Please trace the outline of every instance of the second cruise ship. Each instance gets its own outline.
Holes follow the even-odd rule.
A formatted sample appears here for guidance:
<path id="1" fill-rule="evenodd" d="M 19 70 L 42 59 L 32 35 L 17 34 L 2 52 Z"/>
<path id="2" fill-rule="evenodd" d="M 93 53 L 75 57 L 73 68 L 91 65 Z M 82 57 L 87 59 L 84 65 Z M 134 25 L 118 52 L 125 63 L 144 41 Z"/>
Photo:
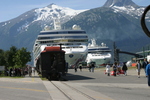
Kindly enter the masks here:
<path id="1" fill-rule="evenodd" d="M 96 66 L 97 67 L 101 67 L 105 64 L 110 63 L 111 57 L 111 52 L 110 54 L 111 50 L 109 49 L 110 48 L 105 45 L 107 44 L 101 43 L 101 45 L 97 45 L 95 39 L 91 39 L 91 43 L 88 44 L 88 54 L 86 60 L 86 61 L 89 65 L 91 62 L 95 62 Z"/>

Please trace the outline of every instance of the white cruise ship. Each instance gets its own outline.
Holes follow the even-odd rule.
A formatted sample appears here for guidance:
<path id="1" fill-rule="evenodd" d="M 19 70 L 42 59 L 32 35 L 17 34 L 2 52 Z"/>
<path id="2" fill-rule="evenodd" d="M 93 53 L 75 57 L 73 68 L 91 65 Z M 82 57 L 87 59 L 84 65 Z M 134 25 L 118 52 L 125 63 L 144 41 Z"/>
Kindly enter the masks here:
<path id="1" fill-rule="evenodd" d="M 85 31 L 83 30 L 49 30 L 45 31 L 41 31 L 36 40 L 33 48 L 34 65 L 35 67 L 37 62 L 38 57 L 42 51 L 43 51 L 46 46 L 60 46 L 61 43 L 62 50 L 66 51 L 65 52 L 65 59 L 69 66 L 70 67 L 72 67 L 76 65 L 81 61 L 85 61 L 88 51 L 87 44 L 88 46 L 88 37 Z"/>
<path id="2" fill-rule="evenodd" d="M 111 58 L 111 49 L 110 51 L 109 47 L 105 46 L 107 45 L 103 43 L 102 42 L 100 46 L 96 44 L 96 43 L 95 39 L 91 39 L 91 43 L 88 44 L 88 54 L 86 60 L 86 61 L 88 64 L 92 62 L 95 62 L 96 63 L 96 67 L 100 67 L 105 64 L 110 62 Z"/>

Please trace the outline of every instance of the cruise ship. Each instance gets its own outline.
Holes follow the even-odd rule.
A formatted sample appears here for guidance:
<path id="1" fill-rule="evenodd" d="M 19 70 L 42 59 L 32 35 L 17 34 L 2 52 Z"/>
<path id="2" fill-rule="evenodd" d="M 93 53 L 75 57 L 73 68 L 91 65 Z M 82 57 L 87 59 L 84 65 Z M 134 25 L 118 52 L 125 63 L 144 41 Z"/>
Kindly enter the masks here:
<path id="1" fill-rule="evenodd" d="M 90 64 L 91 62 L 95 62 L 96 66 L 97 67 L 101 67 L 105 64 L 110 62 L 111 58 L 111 50 L 109 49 L 110 48 L 105 45 L 107 44 L 101 43 L 101 45 L 97 45 L 95 39 L 91 39 L 91 43 L 88 44 L 88 54 L 86 60 L 87 64 Z"/>
<path id="2" fill-rule="evenodd" d="M 74 28 L 70 30 L 51 30 L 41 31 L 37 37 L 37 38 L 33 47 L 34 66 L 36 66 L 37 60 L 40 54 L 44 49 L 47 46 L 59 46 L 61 45 L 62 50 L 66 51 L 65 52 L 65 59 L 68 64 L 68 67 L 73 67 L 78 65 L 79 63 L 80 62 L 85 61 L 88 51 L 88 37 L 85 31 L 83 30 L 79 30 L 75 28 Z"/>

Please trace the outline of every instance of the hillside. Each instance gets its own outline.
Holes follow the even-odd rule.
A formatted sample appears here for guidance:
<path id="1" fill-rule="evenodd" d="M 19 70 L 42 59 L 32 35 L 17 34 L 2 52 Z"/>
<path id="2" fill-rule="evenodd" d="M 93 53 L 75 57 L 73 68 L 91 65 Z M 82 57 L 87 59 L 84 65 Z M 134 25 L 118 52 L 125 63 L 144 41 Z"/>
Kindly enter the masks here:
<path id="1" fill-rule="evenodd" d="M 113 48 L 113 43 L 116 42 L 117 47 L 122 50 L 131 52 L 135 52 L 141 50 L 142 46 L 149 45 L 149 40 L 150 40 L 144 33 L 141 27 L 140 22 L 141 14 L 142 14 L 145 7 L 139 6 L 135 4 L 132 0 L 107 0 L 105 4 L 101 7 L 95 8 L 96 9 L 84 10 L 74 10 L 66 7 L 62 7 L 58 6 L 55 4 L 51 4 L 47 6 L 46 7 L 33 9 L 15 18 L 5 22 L 1 22 L 0 25 L 0 48 L 5 50 L 9 49 L 12 45 L 17 47 L 18 48 L 25 47 L 30 51 L 32 51 L 32 48 L 35 40 L 40 31 L 46 26 L 49 26 L 52 30 L 53 26 L 53 21 L 54 19 L 58 19 L 62 22 L 62 27 L 66 29 L 69 29 L 75 24 L 79 25 L 82 29 L 86 31 L 89 37 L 89 40 L 94 37 L 99 45 L 102 42 L 106 43 L 112 50 Z M 150 19 L 148 16 L 147 19 L 147 25 L 150 26 Z"/>

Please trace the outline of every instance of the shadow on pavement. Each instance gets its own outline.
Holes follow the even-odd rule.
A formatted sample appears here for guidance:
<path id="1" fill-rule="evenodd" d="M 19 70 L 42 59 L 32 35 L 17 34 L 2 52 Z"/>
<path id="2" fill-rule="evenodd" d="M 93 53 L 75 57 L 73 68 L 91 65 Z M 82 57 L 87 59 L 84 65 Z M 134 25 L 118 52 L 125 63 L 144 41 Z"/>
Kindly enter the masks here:
<path id="1" fill-rule="evenodd" d="M 62 76 L 62 77 L 64 80 L 62 81 L 66 81 L 79 80 L 86 80 L 95 79 L 93 78 L 87 77 L 79 75 L 76 75 L 68 73 L 67 74 L 66 76 Z"/>

